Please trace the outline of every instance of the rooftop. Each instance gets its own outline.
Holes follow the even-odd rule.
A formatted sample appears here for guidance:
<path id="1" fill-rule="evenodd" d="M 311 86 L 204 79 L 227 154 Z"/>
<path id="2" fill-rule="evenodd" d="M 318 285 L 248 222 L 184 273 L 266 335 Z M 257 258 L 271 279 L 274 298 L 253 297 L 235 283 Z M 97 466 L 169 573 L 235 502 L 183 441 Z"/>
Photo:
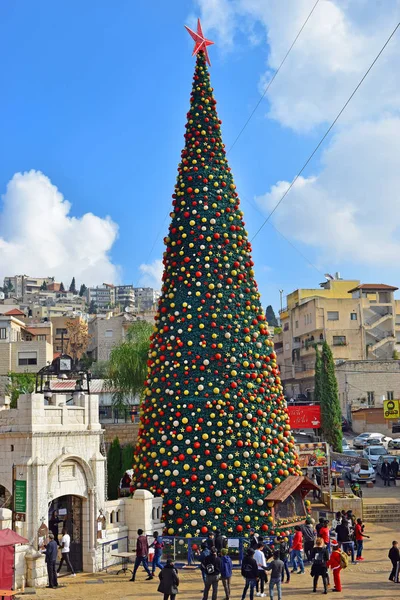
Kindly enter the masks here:
<path id="1" fill-rule="evenodd" d="M 395 291 L 399 289 L 399 288 L 385 284 L 374 284 L 370 283 L 372 284 L 361 284 L 350 290 L 349 289 L 349 293 L 359 290 L 381 291 Z"/>

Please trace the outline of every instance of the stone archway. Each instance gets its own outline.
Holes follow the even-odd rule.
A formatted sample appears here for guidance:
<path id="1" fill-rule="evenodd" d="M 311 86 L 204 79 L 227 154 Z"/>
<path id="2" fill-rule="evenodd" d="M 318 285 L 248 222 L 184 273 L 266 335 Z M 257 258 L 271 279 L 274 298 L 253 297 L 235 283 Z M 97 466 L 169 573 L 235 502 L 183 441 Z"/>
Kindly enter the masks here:
<path id="1" fill-rule="evenodd" d="M 82 523 L 81 536 L 83 567 L 84 571 L 92 571 L 96 542 L 95 522 L 97 513 L 96 508 L 96 495 L 95 480 L 93 472 L 89 464 L 79 456 L 72 454 L 64 454 L 53 461 L 48 470 L 48 499 L 49 505 L 56 502 L 57 499 L 66 498 L 81 498 L 81 512 L 80 519 Z"/>

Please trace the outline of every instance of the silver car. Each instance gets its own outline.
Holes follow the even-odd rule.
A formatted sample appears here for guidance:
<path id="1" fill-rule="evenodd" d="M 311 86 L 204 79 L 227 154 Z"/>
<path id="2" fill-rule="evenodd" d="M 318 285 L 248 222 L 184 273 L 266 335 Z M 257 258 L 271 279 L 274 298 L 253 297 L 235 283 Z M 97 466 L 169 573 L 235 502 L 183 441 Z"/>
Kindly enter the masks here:
<path id="1" fill-rule="evenodd" d="M 364 433 L 359 435 L 353 439 L 353 448 L 360 448 L 365 449 L 369 444 L 378 445 L 382 445 L 386 447 L 389 444 L 387 443 L 393 439 L 380 433 Z"/>
<path id="2" fill-rule="evenodd" d="M 378 461 L 381 456 L 385 456 L 387 453 L 387 451 L 384 446 L 378 445 L 373 445 L 366 447 L 363 451 L 363 456 L 369 460 L 375 468 L 376 464 L 377 466 Z"/>
<path id="3" fill-rule="evenodd" d="M 375 471 L 370 461 L 368 461 L 368 468 L 362 467 L 360 465 L 356 465 L 352 470 L 347 473 L 347 476 L 350 482 L 355 482 L 359 483 L 372 481 L 374 484 L 376 481 L 376 476 Z"/>
<path id="4" fill-rule="evenodd" d="M 400 450 L 400 438 L 395 438 L 397 439 L 393 439 L 388 442 L 388 448 L 391 449 Z"/>

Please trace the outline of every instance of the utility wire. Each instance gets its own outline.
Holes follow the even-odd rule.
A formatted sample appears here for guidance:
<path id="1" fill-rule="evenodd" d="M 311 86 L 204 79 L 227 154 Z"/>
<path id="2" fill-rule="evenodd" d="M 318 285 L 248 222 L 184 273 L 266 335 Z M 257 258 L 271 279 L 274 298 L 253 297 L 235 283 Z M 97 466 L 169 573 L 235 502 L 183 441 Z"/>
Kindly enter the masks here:
<path id="1" fill-rule="evenodd" d="M 281 62 L 265 89 L 262 95 L 258 101 L 232 144 L 225 155 L 228 156 L 228 155 L 236 144 L 252 118 L 257 110 L 262 101 L 266 95 L 269 89 L 282 67 L 301 34 L 303 30 L 310 18 L 320 0 L 317 0 L 311 10 L 303 24 Z M 151 256 L 155 246 L 158 240 L 165 222 L 169 214 L 168 212 L 159 231 L 157 234 L 150 251 L 146 262 L 148 262 Z"/>
<path id="2" fill-rule="evenodd" d="M 312 159 L 343 113 L 377 61 L 396 32 L 400 25 L 400 21 L 394 29 L 384 44 L 367 70 L 347 100 L 333 121 L 324 134 L 315 148 L 294 178 L 287 189 L 283 194 L 272 210 L 257 231 L 251 240 L 251 243 L 257 236 L 286 197 L 296 182 Z"/>
<path id="3" fill-rule="evenodd" d="M 289 55 L 314 11 L 320 0 L 317 0 L 311 10 L 299 31 L 298 32 L 293 42 L 287 51 L 285 55 L 273 76 L 267 85 L 262 95 L 256 104 L 242 128 L 227 152 L 227 156 L 236 144 L 242 134 L 246 128 L 262 101 L 265 97 L 270 87 L 284 64 Z"/>

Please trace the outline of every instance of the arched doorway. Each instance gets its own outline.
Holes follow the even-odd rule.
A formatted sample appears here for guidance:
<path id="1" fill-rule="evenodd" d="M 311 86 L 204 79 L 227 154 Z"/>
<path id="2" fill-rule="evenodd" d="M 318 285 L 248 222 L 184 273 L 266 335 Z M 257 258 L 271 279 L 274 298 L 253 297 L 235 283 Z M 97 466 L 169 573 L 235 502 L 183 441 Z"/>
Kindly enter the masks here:
<path id="1" fill-rule="evenodd" d="M 59 543 L 61 544 L 61 536 L 62 528 L 65 527 L 71 539 L 70 552 L 70 559 L 75 572 L 83 570 L 83 546 L 82 542 L 83 538 L 82 523 L 82 508 L 83 498 L 75 495 L 65 495 L 54 499 L 49 505 L 48 514 L 49 524 L 49 528 L 55 535 L 57 534 Z M 54 515 L 57 519 L 51 519 Z"/>

